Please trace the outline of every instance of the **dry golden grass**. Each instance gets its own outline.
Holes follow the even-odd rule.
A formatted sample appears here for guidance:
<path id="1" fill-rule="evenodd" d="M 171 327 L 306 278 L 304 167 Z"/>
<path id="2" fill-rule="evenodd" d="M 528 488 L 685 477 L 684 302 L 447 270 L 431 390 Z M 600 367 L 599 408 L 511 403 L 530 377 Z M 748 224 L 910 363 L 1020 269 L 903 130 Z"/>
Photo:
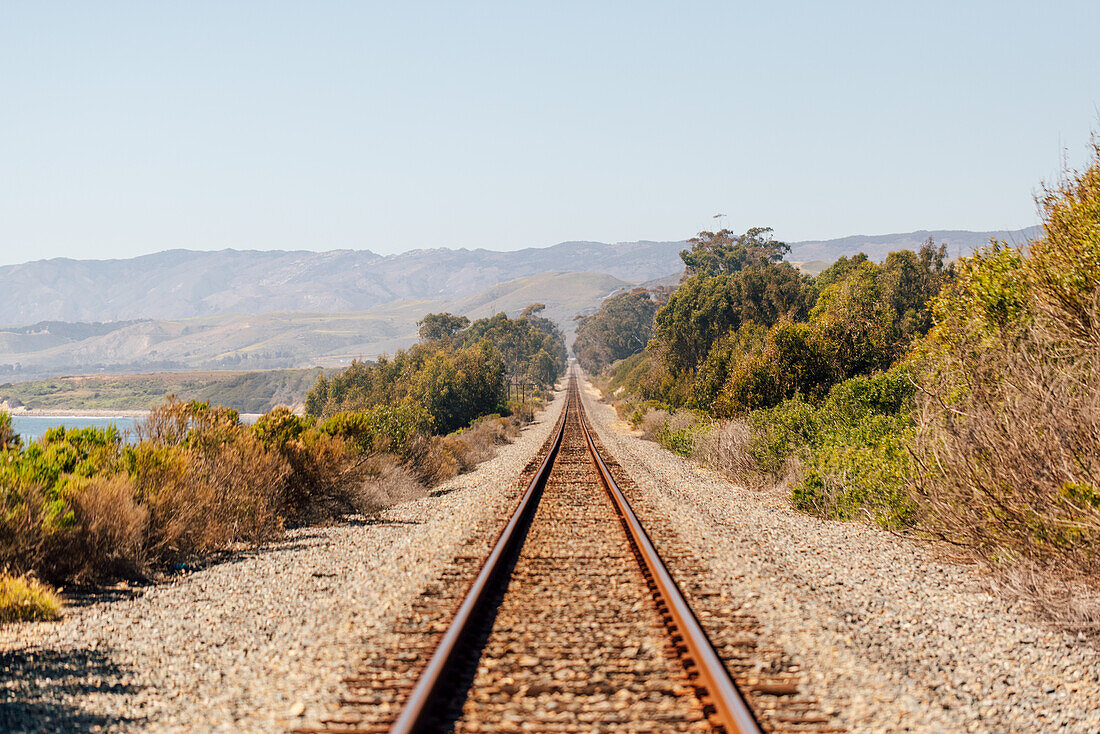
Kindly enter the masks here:
<path id="1" fill-rule="evenodd" d="M 0 623 L 7 623 L 23 621 L 51 621 L 61 618 L 62 602 L 51 588 L 30 577 L 19 577 L 3 574 L 0 578 Z"/>
<path id="2" fill-rule="evenodd" d="M 754 435 L 752 428 L 743 420 L 734 420 L 719 424 L 711 430 L 700 432 L 696 439 L 694 457 L 706 466 L 713 468 L 730 478 L 743 483 L 755 478 L 759 473 L 758 465 L 751 452 Z"/>
<path id="3" fill-rule="evenodd" d="M 356 510 L 362 514 L 369 515 L 398 503 L 426 496 L 426 489 L 410 470 L 403 466 L 395 457 L 387 455 L 375 455 L 369 462 L 369 473 L 358 486 L 354 500 Z"/>
<path id="4" fill-rule="evenodd" d="M 644 438 L 648 440 L 655 441 L 658 435 L 664 428 L 670 417 L 670 413 L 662 409 L 648 409 L 643 415 L 638 427 L 642 432 Z"/>

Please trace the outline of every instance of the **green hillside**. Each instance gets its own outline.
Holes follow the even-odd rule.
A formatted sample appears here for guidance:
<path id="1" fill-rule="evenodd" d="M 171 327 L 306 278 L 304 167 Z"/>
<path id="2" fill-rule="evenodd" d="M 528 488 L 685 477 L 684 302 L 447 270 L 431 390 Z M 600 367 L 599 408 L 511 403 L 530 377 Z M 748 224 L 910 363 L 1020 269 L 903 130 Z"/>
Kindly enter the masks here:
<path id="1" fill-rule="evenodd" d="M 0 385 L 0 401 L 33 409 L 96 410 L 138 410 L 154 408 L 172 394 L 183 400 L 196 400 L 230 407 L 244 413 L 262 413 L 279 404 L 294 405 L 301 404 L 322 370 L 316 369 L 276 370 L 253 372 L 218 371 L 76 376 L 63 377 Z"/>
<path id="2" fill-rule="evenodd" d="M 608 275 L 595 273 L 547 272 L 494 285 L 485 291 L 455 300 L 404 300 L 353 313 L 280 312 L 257 315 L 230 314 L 181 320 L 161 320 L 82 326 L 55 322 L 39 324 L 31 335 L 24 329 L 0 330 L 0 381 L 36 380 L 61 375 L 150 373 L 154 372 L 230 370 L 249 371 L 313 367 L 341 367 L 355 358 L 370 359 L 416 343 L 417 321 L 427 313 L 447 311 L 475 319 L 501 312 L 514 316 L 532 302 L 545 303 L 545 316 L 559 324 L 571 342 L 574 315 L 594 312 L 606 296 L 631 284 Z"/>

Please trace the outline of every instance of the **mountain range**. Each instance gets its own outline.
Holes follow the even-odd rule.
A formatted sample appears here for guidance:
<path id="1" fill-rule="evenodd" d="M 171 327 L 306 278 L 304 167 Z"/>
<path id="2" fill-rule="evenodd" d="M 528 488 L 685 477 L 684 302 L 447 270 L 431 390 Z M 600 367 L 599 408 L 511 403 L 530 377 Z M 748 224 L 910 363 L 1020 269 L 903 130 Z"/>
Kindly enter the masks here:
<path id="1" fill-rule="evenodd" d="M 500 252 L 478 249 L 422 249 L 385 257 L 366 250 L 310 251 L 166 251 L 131 259 L 109 260 L 52 259 L 0 267 L 0 324 L 14 324 L 0 329 L 0 380 L 22 380 L 68 374 L 161 370 L 288 368 L 343 365 L 355 357 L 371 358 L 411 344 L 416 340 L 416 321 L 429 312 L 448 311 L 476 318 L 502 312 L 515 315 L 533 301 L 546 304 L 545 315 L 559 323 L 571 339 L 576 315 L 594 312 L 605 297 L 640 283 L 675 284 L 683 267 L 678 254 L 688 243 L 643 241 L 622 243 L 568 242 L 549 247 Z M 813 273 L 838 257 L 864 251 L 877 260 L 892 250 L 917 247 L 929 237 L 947 244 L 952 257 L 996 238 L 1023 244 L 1038 228 L 1005 232 L 929 231 L 792 243 L 789 259 Z"/>
<path id="2" fill-rule="evenodd" d="M 138 319 L 183 319 L 222 314 L 257 314 L 287 311 L 338 313 L 360 311 L 403 300 L 454 300 L 479 293 L 497 284 L 546 272 L 603 273 L 627 282 L 639 283 L 678 273 L 683 267 L 678 255 L 687 242 L 636 241 L 619 243 L 567 242 L 548 247 L 501 252 L 481 249 L 421 249 L 384 257 L 368 250 L 338 250 L 325 252 L 233 250 L 209 251 L 170 250 L 128 259 L 102 260 L 50 259 L 0 267 L 0 324 L 26 325 L 44 321 L 109 322 Z M 952 255 L 986 243 L 991 237 L 1021 242 L 1035 234 L 1035 229 L 995 232 L 929 231 L 792 243 L 789 260 L 827 262 L 861 251 L 879 260 L 892 250 L 916 247 L 929 237 L 946 243 Z"/>
<path id="3" fill-rule="evenodd" d="M 423 249 L 383 257 L 368 250 L 306 251 L 201 251 L 171 250 L 129 259 L 109 260 L 48 259 L 0 268 L 0 324 L 31 324 L 42 321 L 103 322 L 135 319 L 180 319 L 231 313 L 256 314 L 285 311 L 354 312 L 402 300 L 453 300 L 478 293 L 499 283 L 545 272 L 571 271 L 606 274 L 630 282 L 642 282 L 678 271 L 681 243 L 634 242 L 609 245 L 589 242 L 567 242 L 550 247 L 501 252 L 482 250 Z"/>
<path id="4" fill-rule="evenodd" d="M 514 315 L 531 303 L 546 303 L 544 315 L 560 324 L 571 339 L 575 314 L 593 312 L 606 297 L 632 284 L 601 273 L 547 272 L 496 284 L 484 291 L 455 300 L 400 300 L 362 311 L 338 313 L 287 311 L 258 314 L 221 314 L 184 319 L 157 319 L 104 323 L 76 324 L 61 322 L 41 322 L 30 327 L 0 328 L 0 383 L 67 375 L 222 369 L 251 370 L 345 365 L 355 358 L 374 358 L 416 342 L 417 321 L 430 312 L 462 313 L 473 319 L 504 312 Z"/>
<path id="5" fill-rule="evenodd" d="M 924 242 L 930 238 L 937 244 L 946 244 L 949 256 L 965 255 L 977 248 L 988 244 L 991 239 L 1021 245 L 1041 234 L 1041 226 L 1034 226 L 1025 229 L 976 232 L 964 230 L 928 230 L 872 236 L 859 235 L 829 240 L 792 243 L 788 259 L 799 262 L 820 261 L 827 265 L 842 256 L 862 252 L 872 259 L 880 262 L 889 252 L 904 249 L 916 250 Z"/>

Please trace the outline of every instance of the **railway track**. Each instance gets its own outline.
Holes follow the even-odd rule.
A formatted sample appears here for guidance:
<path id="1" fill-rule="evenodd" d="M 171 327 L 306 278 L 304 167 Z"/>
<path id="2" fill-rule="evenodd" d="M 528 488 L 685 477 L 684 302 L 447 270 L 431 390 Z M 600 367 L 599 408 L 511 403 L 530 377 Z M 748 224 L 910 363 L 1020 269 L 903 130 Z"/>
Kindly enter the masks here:
<path id="1" fill-rule="evenodd" d="M 435 585 L 425 590 L 391 635 L 384 650 L 365 660 L 360 673 L 345 680 L 348 690 L 338 711 L 316 727 L 296 731 L 332 733 L 534 731 L 556 732 L 619 731 L 833 732 L 814 699 L 801 693 L 801 672 L 780 652 L 758 646 L 752 619 L 737 613 L 723 595 L 705 585 L 705 571 L 673 531 L 659 525 L 647 533 L 631 506 L 629 477 L 605 453 L 585 420 L 575 376 L 571 378 L 566 406 L 548 442 L 525 471 L 515 511 L 491 542 L 475 537 Z"/>

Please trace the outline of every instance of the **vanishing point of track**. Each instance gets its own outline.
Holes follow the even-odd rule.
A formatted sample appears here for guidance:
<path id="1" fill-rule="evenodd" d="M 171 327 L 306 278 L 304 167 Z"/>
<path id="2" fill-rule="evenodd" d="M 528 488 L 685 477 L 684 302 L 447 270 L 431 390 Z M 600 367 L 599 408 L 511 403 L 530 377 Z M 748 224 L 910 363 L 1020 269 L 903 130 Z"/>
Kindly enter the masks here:
<path id="1" fill-rule="evenodd" d="M 576 382 L 572 376 L 565 408 L 542 452 L 525 473 L 531 475 L 512 515 L 482 562 L 473 555 L 458 559 L 437 586 L 426 590 L 389 652 L 365 661 L 363 672 L 346 680 L 350 690 L 340 713 L 309 732 L 639 731 L 816 731 L 833 731 L 814 710 L 816 701 L 798 695 L 797 675 L 749 676 L 747 694 L 760 711 L 755 714 L 726 668 L 752 650 L 742 630 L 720 631 L 717 650 L 627 500 L 586 422 Z M 704 600 L 718 595 L 695 589 L 692 596 Z M 466 591 L 461 597 L 447 591 L 456 584 Z M 450 607 L 450 618 L 441 617 L 440 607 Z"/>

